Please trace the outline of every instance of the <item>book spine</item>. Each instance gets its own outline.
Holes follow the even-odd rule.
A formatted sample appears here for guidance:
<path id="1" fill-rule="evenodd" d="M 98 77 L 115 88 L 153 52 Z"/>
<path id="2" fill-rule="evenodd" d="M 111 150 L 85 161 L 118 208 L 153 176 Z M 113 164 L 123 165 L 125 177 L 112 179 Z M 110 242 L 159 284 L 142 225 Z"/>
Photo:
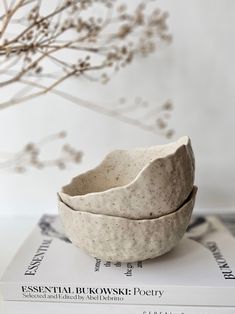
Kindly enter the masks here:
<path id="1" fill-rule="evenodd" d="M 84 285 L 74 286 L 70 285 L 48 284 L 32 284 L 6 283 L 2 282 L 0 286 L 0 292 L 4 300 L 27 301 L 60 302 L 81 303 L 122 304 L 155 305 L 170 305 L 193 306 L 235 306 L 235 292 L 234 288 L 222 287 L 195 287 L 191 286 L 179 287 L 127 287 L 97 286 L 89 287 Z"/>

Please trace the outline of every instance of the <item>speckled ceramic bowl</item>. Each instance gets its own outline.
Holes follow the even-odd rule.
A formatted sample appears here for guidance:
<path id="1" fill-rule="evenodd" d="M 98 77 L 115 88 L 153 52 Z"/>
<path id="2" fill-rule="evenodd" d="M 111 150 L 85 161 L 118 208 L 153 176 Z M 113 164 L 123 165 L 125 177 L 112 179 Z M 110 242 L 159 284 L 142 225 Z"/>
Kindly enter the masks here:
<path id="1" fill-rule="evenodd" d="M 63 202 L 75 210 L 134 219 L 156 218 L 174 211 L 184 203 L 192 190 L 194 181 L 194 157 L 189 138 L 185 136 L 170 144 L 130 150 L 116 150 L 107 155 L 100 165 L 93 169 L 74 178 L 71 183 L 63 187 L 59 195 Z"/>
<path id="2" fill-rule="evenodd" d="M 65 229 L 66 234 L 73 244 L 83 249 L 92 256 L 109 261 L 132 262 L 156 257 L 164 254 L 172 249 L 179 241 L 183 236 L 189 223 L 195 200 L 197 189 L 195 186 L 186 201 L 179 209 L 174 212 L 158 218 L 138 220 L 104 215 L 78 211 L 72 209 L 59 200 L 59 211 L 61 219 Z"/>

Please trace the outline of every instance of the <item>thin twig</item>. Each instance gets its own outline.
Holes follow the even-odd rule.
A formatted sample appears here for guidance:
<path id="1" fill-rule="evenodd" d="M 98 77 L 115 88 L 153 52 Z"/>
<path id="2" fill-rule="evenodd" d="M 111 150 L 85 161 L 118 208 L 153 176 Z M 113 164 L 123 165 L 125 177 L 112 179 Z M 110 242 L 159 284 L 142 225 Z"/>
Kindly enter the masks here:
<path id="1" fill-rule="evenodd" d="M 11 19 L 13 16 L 22 5 L 24 4 L 25 0 L 18 0 L 18 1 L 15 6 L 16 7 L 14 7 L 6 12 L 6 14 L 5 14 L 2 27 L 0 31 L 0 38 L 1 38 L 6 30 L 9 23 L 10 23 Z"/>

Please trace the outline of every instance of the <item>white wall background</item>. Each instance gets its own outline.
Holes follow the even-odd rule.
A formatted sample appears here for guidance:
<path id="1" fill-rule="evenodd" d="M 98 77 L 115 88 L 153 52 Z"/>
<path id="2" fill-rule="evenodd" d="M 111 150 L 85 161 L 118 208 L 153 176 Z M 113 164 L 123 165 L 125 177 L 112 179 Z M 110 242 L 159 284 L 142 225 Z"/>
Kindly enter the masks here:
<path id="1" fill-rule="evenodd" d="M 176 1 L 158 0 L 159 5 L 170 12 L 169 24 L 174 40 L 171 46 L 158 52 L 153 56 L 140 61 L 122 72 L 107 86 L 89 85 L 79 81 L 70 81 L 67 88 L 78 89 L 78 96 L 100 103 L 111 103 L 123 95 L 129 97 L 142 96 L 154 103 L 159 104 L 169 98 L 173 100 L 175 108 L 171 124 L 176 131 L 175 138 L 186 134 L 191 137 L 197 162 L 197 175 L 196 182 L 199 188 L 196 210 L 224 211 L 235 210 L 235 146 L 234 142 L 235 124 L 235 64 L 234 60 L 235 52 L 235 0 L 206 0 L 180 0 Z M 72 104 L 53 95 L 49 95 L 5 110 L 0 112 L 0 151 L 16 151 L 29 141 L 37 141 L 47 135 L 66 129 L 69 135 L 67 141 L 84 151 L 83 162 L 64 171 L 51 168 L 44 171 L 31 170 L 22 175 L 4 172 L 0 172 L 0 215 L 31 215 L 47 212 L 57 212 L 56 191 L 78 173 L 96 165 L 108 151 L 117 148 L 154 145 L 166 142 L 164 138 L 138 129 Z"/>

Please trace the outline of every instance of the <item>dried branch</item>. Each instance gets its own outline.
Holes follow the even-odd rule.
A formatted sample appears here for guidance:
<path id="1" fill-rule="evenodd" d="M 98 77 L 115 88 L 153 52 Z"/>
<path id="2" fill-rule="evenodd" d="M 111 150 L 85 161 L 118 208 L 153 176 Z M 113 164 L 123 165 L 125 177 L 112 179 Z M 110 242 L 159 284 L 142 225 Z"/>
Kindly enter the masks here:
<path id="1" fill-rule="evenodd" d="M 116 72 L 129 65 L 139 56 L 147 57 L 160 47 L 171 42 L 171 36 L 168 30 L 167 22 L 168 14 L 155 6 L 154 1 L 142 0 L 134 9 L 130 9 L 118 0 L 60 0 L 57 4 L 53 1 L 29 0 L 3 0 L 3 12 L 0 12 L 0 87 L 1 91 L 0 110 L 25 102 L 50 92 L 66 99 L 70 102 L 145 130 L 170 137 L 174 132 L 168 127 L 168 121 L 172 107 L 164 105 L 151 106 L 148 102 L 139 98 L 133 102 L 126 101 L 116 104 L 101 105 L 92 103 L 63 90 L 63 83 L 72 77 L 88 79 L 92 82 L 106 84 Z M 25 160 L 31 160 L 30 154 L 23 149 L 8 160 L 4 160 L 0 167 L 7 165 L 19 165 L 19 169 L 25 170 Z M 54 165 L 54 161 L 50 162 L 44 162 L 44 165 Z M 13 96 L 11 90 L 15 91 Z"/>
<path id="2" fill-rule="evenodd" d="M 37 0 L 28 1 L 24 0 L 13 1 L 13 5 L 9 5 L 5 1 L 5 14 L 1 15 L 2 24 L 0 28 L 0 88 L 17 85 L 17 89 L 24 79 L 42 74 L 47 78 L 52 77 L 51 73 L 58 72 L 53 82 L 48 82 L 43 92 L 35 91 L 35 95 L 25 96 L 25 101 L 50 91 L 72 76 L 89 78 L 93 81 L 108 82 L 114 72 L 118 71 L 129 64 L 139 55 L 146 56 L 153 52 L 160 44 L 170 42 L 171 38 L 166 23 L 167 13 L 155 8 L 147 1 L 142 2 L 130 13 L 127 7 L 114 0 L 91 0 L 87 1 L 67 0 L 60 0 L 57 7 L 53 7 L 43 15 L 43 5 Z M 20 21 L 20 28 L 14 27 L 14 34 L 10 35 L 7 30 L 14 16 L 14 22 Z M 15 97 L 13 102 L 9 99 L 1 100 L 0 110 L 17 103 Z M 100 14 L 93 13 L 98 7 Z M 15 75 L 12 74 L 14 69 Z M 19 103 L 23 100 L 19 99 Z"/>
<path id="3" fill-rule="evenodd" d="M 139 128 L 143 130 L 151 132 L 162 135 L 168 138 L 172 137 L 174 133 L 174 130 L 168 128 L 168 121 L 171 115 L 171 111 L 173 110 L 173 105 L 171 101 L 166 101 L 163 105 L 159 106 L 154 106 L 154 110 L 148 102 L 138 97 L 133 101 L 135 102 L 128 106 L 128 102 L 125 98 L 121 98 L 116 105 L 110 104 L 107 106 L 102 105 L 93 103 L 85 100 L 61 90 L 53 89 L 50 92 L 63 98 L 72 103 L 93 111 L 106 116 L 114 118 L 120 121 Z M 33 93 L 26 96 L 18 97 L 17 99 L 13 98 L 7 103 L 1 105 L 9 106 L 21 103 L 47 92 L 45 91 L 48 88 L 37 82 L 22 80 L 26 87 L 36 87 L 42 90 L 37 95 Z M 138 110 L 139 108 L 144 109 L 139 118 L 137 119 L 130 116 L 128 114 L 132 114 Z M 120 108 L 120 103 L 122 105 Z"/>
<path id="4" fill-rule="evenodd" d="M 44 138 L 40 141 L 36 143 L 31 142 L 25 145 L 20 151 L 12 153 L 0 152 L 0 171 L 4 171 L 22 173 L 26 172 L 30 168 L 43 169 L 47 167 L 56 167 L 60 169 L 65 169 L 69 163 L 80 163 L 82 159 L 82 152 L 73 148 L 73 147 L 68 144 L 64 143 L 61 149 L 60 155 L 57 157 L 49 160 L 40 158 L 40 156 L 45 146 L 57 140 L 62 141 L 66 136 L 66 132 L 59 132 L 61 133 L 51 135 Z"/>

